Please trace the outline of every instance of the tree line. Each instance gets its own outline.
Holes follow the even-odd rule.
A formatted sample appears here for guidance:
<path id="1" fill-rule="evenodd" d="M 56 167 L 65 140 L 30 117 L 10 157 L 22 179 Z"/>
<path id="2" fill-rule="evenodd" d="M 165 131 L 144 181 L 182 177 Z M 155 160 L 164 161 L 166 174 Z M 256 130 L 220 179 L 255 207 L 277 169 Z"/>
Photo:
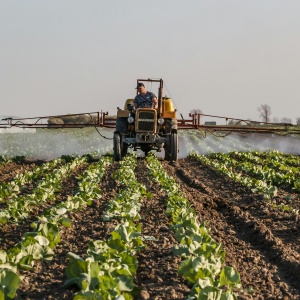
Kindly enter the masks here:
<path id="1" fill-rule="evenodd" d="M 48 124 L 50 125 L 54 125 L 73 124 L 95 124 L 98 122 L 97 115 L 93 115 L 82 114 L 78 115 L 74 115 L 58 116 L 48 118 Z"/>
<path id="2" fill-rule="evenodd" d="M 263 122 L 270 123 L 271 121 L 271 107 L 267 104 L 261 104 L 257 109 L 257 110 L 259 113 L 259 115 Z M 278 123 L 293 124 L 293 123 L 291 118 L 284 117 L 280 119 L 276 117 L 273 118 L 273 123 Z M 297 118 L 296 119 L 296 125 L 300 125 L 300 117 L 299 117 Z"/>
<path id="3" fill-rule="evenodd" d="M 272 115 L 271 108 L 268 104 L 261 104 L 257 109 L 257 110 L 259 113 L 259 118 L 265 123 L 276 123 L 293 124 L 292 118 L 284 117 L 280 119 L 276 117 L 275 116 L 272 120 L 271 117 L 271 113 Z M 192 114 L 201 114 L 203 113 L 201 109 L 193 109 L 189 112 Z M 233 125 L 237 123 L 237 121 L 233 119 L 230 119 L 228 123 L 228 125 Z M 296 125 L 300 125 L 300 117 L 299 117 L 297 118 L 296 119 Z"/>

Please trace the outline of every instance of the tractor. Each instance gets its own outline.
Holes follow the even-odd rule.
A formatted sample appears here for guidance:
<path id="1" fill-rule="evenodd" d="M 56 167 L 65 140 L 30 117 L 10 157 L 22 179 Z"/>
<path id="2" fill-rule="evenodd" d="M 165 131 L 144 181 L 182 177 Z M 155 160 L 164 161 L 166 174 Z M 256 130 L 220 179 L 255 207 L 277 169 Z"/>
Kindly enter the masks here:
<path id="1" fill-rule="evenodd" d="M 145 107 L 135 109 L 133 103 L 134 99 L 126 99 L 123 110 L 118 107 L 117 112 L 116 126 L 113 137 L 114 159 L 120 162 L 125 155 L 130 147 L 133 151 L 137 151 L 139 149 L 145 153 L 145 157 L 152 150 L 160 152 L 164 149 L 164 159 L 168 161 L 176 161 L 178 158 L 178 151 L 179 153 L 178 143 L 176 109 L 174 109 L 172 99 L 167 96 L 163 97 L 163 79 L 137 79 L 137 84 L 145 82 L 149 84 L 156 83 L 159 85 L 158 90 L 158 108 Z"/>

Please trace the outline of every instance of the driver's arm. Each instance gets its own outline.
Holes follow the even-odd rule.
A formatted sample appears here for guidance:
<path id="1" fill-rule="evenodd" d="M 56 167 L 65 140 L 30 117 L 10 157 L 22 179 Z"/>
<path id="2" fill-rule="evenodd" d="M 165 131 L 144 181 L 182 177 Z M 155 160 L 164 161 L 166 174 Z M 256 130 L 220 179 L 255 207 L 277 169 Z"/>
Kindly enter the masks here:
<path id="1" fill-rule="evenodd" d="M 153 98 L 152 100 L 154 104 L 154 108 L 157 109 L 158 107 L 158 99 L 157 98 Z"/>

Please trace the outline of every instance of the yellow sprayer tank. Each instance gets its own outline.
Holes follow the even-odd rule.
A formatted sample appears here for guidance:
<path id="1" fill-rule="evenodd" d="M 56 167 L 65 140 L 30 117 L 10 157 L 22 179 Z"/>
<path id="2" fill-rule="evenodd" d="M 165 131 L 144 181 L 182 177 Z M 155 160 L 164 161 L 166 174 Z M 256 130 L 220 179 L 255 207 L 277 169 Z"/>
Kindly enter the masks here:
<path id="1" fill-rule="evenodd" d="M 165 112 L 169 112 L 174 111 L 173 103 L 171 99 L 172 98 L 163 97 L 163 111 Z"/>

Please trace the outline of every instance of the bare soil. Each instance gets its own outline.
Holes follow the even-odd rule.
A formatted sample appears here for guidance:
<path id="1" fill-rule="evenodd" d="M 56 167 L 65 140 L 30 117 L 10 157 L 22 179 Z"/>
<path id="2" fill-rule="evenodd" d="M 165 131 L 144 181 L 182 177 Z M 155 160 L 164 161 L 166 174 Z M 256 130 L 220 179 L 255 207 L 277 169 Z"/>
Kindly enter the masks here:
<path id="1" fill-rule="evenodd" d="M 0 182 L 8 182 L 14 179 L 14 177 L 18 174 L 24 173 L 25 171 L 29 171 L 33 169 L 39 162 L 34 162 L 36 163 L 30 162 L 17 163 L 15 162 L 9 162 L 0 166 Z"/>
<path id="2" fill-rule="evenodd" d="M 162 161 L 163 167 L 179 183 L 186 198 L 192 203 L 201 221 L 205 221 L 210 229 L 210 235 L 226 249 L 226 265 L 234 266 L 240 272 L 243 289 L 239 295 L 239 299 L 300 299 L 300 227 L 297 217 L 290 212 L 284 212 L 274 208 L 259 194 L 253 194 L 250 190 L 231 181 L 211 168 L 203 165 L 192 159 L 182 159 L 172 164 Z M 102 214 L 106 207 L 107 201 L 115 197 L 119 188 L 112 176 L 113 172 L 119 168 L 119 164 L 115 161 L 108 169 L 106 174 L 100 184 L 103 198 L 95 200 L 91 207 L 71 214 L 72 226 L 62 230 L 61 243 L 56 247 L 54 260 L 47 262 L 38 262 L 34 271 L 21 271 L 20 275 L 25 276 L 17 292 L 16 299 L 72 299 L 72 295 L 76 292 L 76 288 L 68 289 L 64 287 L 65 278 L 64 274 L 67 264 L 66 254 L 70 251 L 84 257 L 89 241 L 99 239 L 106 240 L 109 236 L 110 228 L 114 226 L 113 222 L 103 222 Z M 176 242 L 165 213 L 165 197 L 158 185 L 149 178 L 144 159 L 139 159 L 136 170 L 137 178 L 154 196 L 150 199 L 144 200 L 141 211 L 143 234 L 155 237 L 157 241 L 146 241 L 147 248 L 138 255 L 139 265 L 134 281 L 142 290 L 137 299 L 186 299 L 190 289 L 184 279 L 176 274 L 181 259 L 172 255 L 172 249 Z M 0 228 L 1 240 L 1 249 L 6 249 L 19 241 L 22 234 L 26 232 L 32 219 L 16 225 L 8 225 Z M 57 196 L 57 202 L 62 201 L 76 190 L 76 177 L 74 173 L 64 184 L 64 188 Z M 292 194 L 293 205 L 299 208 L 300 200 L 298 194 Z M 286 202 L 286 191 L 281 191 L 276 201 Z M 1 173 L 10 172 L 1 166 Z M 38 214 L 47 208 L 39 207 Z M 0 176 L 1 182 L 7 179 Z"/>

